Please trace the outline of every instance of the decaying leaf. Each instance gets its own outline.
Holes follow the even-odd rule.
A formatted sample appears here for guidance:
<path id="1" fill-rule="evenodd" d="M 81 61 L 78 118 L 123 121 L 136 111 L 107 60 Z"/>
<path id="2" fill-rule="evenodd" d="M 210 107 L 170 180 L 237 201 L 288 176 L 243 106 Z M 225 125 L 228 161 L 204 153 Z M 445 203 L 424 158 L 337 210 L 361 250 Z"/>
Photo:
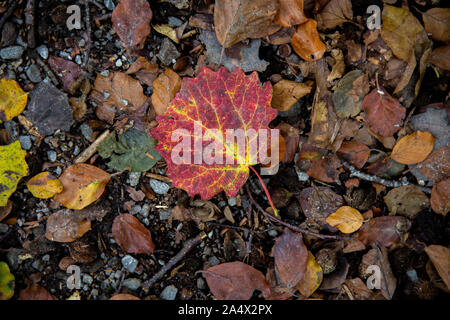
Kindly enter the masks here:
<path id="1" fill-rule="evenodd" d="M 317 16 L 317 20 L 320 28 L 323 29 L 332 29 L 343 24 L 343 23 L 347 22 L 353 18 L 352 4 L 350 0 L 331 0 L 320 12 Z"/>
<path id="2" fill-rule="evenodd" d="M 361 144 L 357 142 L 349 141 L 345 141 L 341 144 L 341 148 L 337 152 L 338 156 L 344 159 L 350 163 L 357 168 L 361 169 L 367 161 L 370 155 L 370 149 L 365 145 Z"/>
<path id="3" fill-rule="evenodd" d="M 332 226 L 336 226 L 341 232 L 346 233 L 353 233 L 361 227 L 363 223 L 363 217 L 359 211 L 349 206 L 341 206 L 338 210 L 327 217 L 326 222 Z"/>
<path id="4" fill-rule="evenodd" d="M 94 166 L 88 164 L 80 163 L 69 166 L 60 177 L 59 179 L 63 186 L 63 191 L 55 196 L 54 199 L 62 204 L 69 209 L 81 210 L 98 199 L 103 193 L 107 184 L 110 179 L 110 174 Z"/>
<path id="5" fill-rule="evenodd" d="M 273 247 L 273 255 L 275 260 L 275 264 L 281 281 L 287 288 L 291 288 L 297 285 L 297 284 L 302 278 L 306 270 L 308 259 L 308 251 L 303 242 L 303 238 L 301 233 L 294 232 L 287 228 L 285 228 L 283 233 L 284 234 L 277 238 Z"/>
<path id="6" fill-rule="evenodd" d="M 432 262 L 438 273 L 450 291 L 450 250 L 444 246 L 436 245 L 430 245 L 425 248 L 425 251 Z"/>
<path id="7" fill-rule="evenodd" d="M 441 214 L 445 216 L 450 210 L 450 177 L 448 179 L 441 181 L 433 186 L 430 199 L 431 207 L 435 212 Z"/>
<path id="8" fill-rule="evenodd" d="M 42 199 L 46 199 L 50 198 L 59 193 L 63 191 L 63 187 L 61 183 L 58 179 L 48 172 L 42 172 L 30 179 L 27 183 L 27 187 L 30 192 L 36 197 Z"/>
<path id="9" fill-rule="evenodd" d="M 17 141 L 6 146 L 0 146 L 0 207 L 6 206 L 11 195 L 16 189 L 17 185 L 21 178 L 28 175 L 28 166 L 25 160 L 26 155 L 26 151 L 22 150 L 21 145 L 19 141 Z"/>
<path id="10" fill-rule="evenodd" d="M 310 93 L 312 89 L 312 83 L 301 83 L 289 80 L 282 79 L 273 86 L 273 95 L 271 105 L 274 108 L 280 111 L 286 111 L 290 109 L 299 99 L 306 95 Z"/>
<path id="11" fill-rule="evenodd" d="M 87 232 L 91 229 L 91 221 L 87 219 L 84 215 L 82 215 L 77 212 L 68 209 L 64 209 L 54 213 L 50 215 L 47 221 L 45 237 L 50 240 L 64 243 L 68 242 L 72 242 L 83 236 Z"/>
<path id="12" fill-rule="evenodd" d="M 0 301 L 3 300 L 8 300 L 13 297 L 14 293 L 15 283 L 15 279 L 14 275 L 10 272 L 9 266 L 4 262 L 0 260 Z"/>
<path id="13" fill-rule="evenodd" d="M 369 91 L 368 75 L 359 70 L 354 70 L 344 75 L 344 76 L 337 84 L 336 90 L 333 94 L 333 99 L 336 110 L 336 114 L 341 118 L 346 118 L 355 116 L 359 114 L 361 110 L 362 101 Z"/>
<path id="14" fill-rule="evenodd" d="M 434 151 L 428 156 L 426 160 L 418 164 L 417 168 L 420 173 L 433 182 L 438 182 L 450 176 L 450 145 L 446 145 Z"/>
<path id="15" fill-rule="evenodd" d="M 55 296 L 48 292 L 47 290 L 36 283 L 32 283 L 24 289 L 20 291 L 19 295 L 18 300 L 58 300 Z"/>
<path id="16" fill-rule="evenodd" d="M 384 200 L 391 214 L 396 215 L 396 214 L 403 215 L 411 219 L 414 219 L 420 211 L 430 206 L 429 198 L 419 189 L 415 186 L 411 185 L 407 185 L 392 189 L 388 193 L 384 198 Z"/>
<path id="17" fill-rule="evenodd" d="M 27 104 L 28 97 L 28 93 L 24 92 L 16 81 L 2 78 L 0 80 L 0 123 L 7 121 L 13 118 L 22 113 L 25 108 Z"/>
<path id="18" fill-rule="evenodd" d="M 174 42 L 178 44 L 179 42 L 176 31 L 167 24 L 159 24 L 157 25 L 153 25 L 153 29 L 159 33 L 164 35 L 166 36 Z"/>
<path id="19" fill-rule="evenodd" d="M 400 216 L 380 216 L 382 217 L 371 218 L 368 222 L 364 224 L 355 236 L 359 240 L 365 245 L 370 245 L 374 243 L 380 243 L 383 247 L 388 247 L 397 242 L 402 238 L 405 233 L 409 230 L 411 226 L 411 222 L 407 218 Z"/>
<path id="20" fill-rule="evenodd" d="M 74 94 L 76 90 L 80 83 L 79 80 L 83 73 L 81 67 L 72 61 L 57 57 L 50 56 L 48 60 L 49 65 L 58 76 L 61 81 L 63 86 L 63 90 L 67 93 Z"/>
<path id="21" fill-rule="evenodd" d="M 391 154 L 391 158 L 399 163 L 408 165 L 415 164 L 421 162 L 426 159 L 433 149 L 434 145 L 435 138 L 428 132 L 416 131 L 409 135 L 402 137 L 396 144 L 393 149 Z"/>
<path id="22" fill-rule="evenodd" d="M 223 263 L 212 267 L 202 272 L 212 293 L 217 300 L 246 300 L 250 299 L 254 291 L 257 290 L 261 291 L 265 297 L 270 296 L 270 288 L 264 276 L 261 272 L 250 266 L 241 262 L 237 261 L 235 262 Z"/>
<path id="23" fill-rule="evenodd" d="M 315 290 L 319 288 L 323 279 L 323 272 L 321 267 L 316 261 L 314 255 L 310 252 L 308 252 L 308 259 L 306 268 L 303 278 L 297 283 L 296 287 L 303 296 L 308 297 L 312 295 L 315 291 Z"/>
<path id="24" fill-rule="evenodd" d="M 303 8 L 303 0 L 280 0 L 280 6 L 277 14 L 275 18 L 274 22 L 281 25 L 285 27 L 290 27 L 301 24 L 307 21 L 309 19 L 304 15 Z"/>
<path id="25" fill-rule="evenodd" d="M 146 84 L 148 86 L 152 86 L 154 80 L 157 77 L 159 69 L 157 65 L 150 62 L 145 58 L 140 55 L 137 59 L 126 72 L 128 74 L 134 74 L 142 84 Z"/>
<path id="26" fill-rule="evenodd" d="M 167 109 L 170 103 L 180 89 L 181 85 L 181 79 L 178 74 L 170 69 L 166 69 L 166 71 L 158 76 L 153 82 L 153 93 L 151 97 L 152 103 L 153 106 L 157 115 L 163 115 Z"/>
<path id="27" fill-rule="evenodd" d="M 326 46 L 322 41 L 317 30 L 317 22 L 312 19 L 308 19 L 306 22 L 298 26 L 292 38 L 292 42 L 291 43 L 294 50 L 300 57 L 307 61 L 315 61 L 321 59 L 326 50 Z"/>
<path id="28" fill-rule="evenodd" d="M 432 134 L 436 139 L 434 146 L 435 149 L 438 149 L 450 143 L 450 126 L 447 113 L 445 109 L 440 109 L 429 106 L 425 112 L 415 115 L 411 117 L 411 123 L 413 124 L 414 130 L 419 131 L 426 131 Z"/>
<path id="29" fill-rule="evenodd" d="M 104 158 L 112 157 L 109 163 L 108 161 L 108 166 L 113 169 L 119 171 L 129 169 L 133 172 L 143 172 L 147 171 L 155 165 L 157 161 L 161 159 L 160 155 L 154 148 L 156 141 L 153 137 L 149 137 L 146 132 L 132 128 L 120 135 L 118 140 L 115 138 L 115 131 L 107 137 L 97 148 L 100 156 Z"/>
<path id="30" fill-rule="evenodd" d="M 400 129 L 405 117 L 406 111 L 397 100 L 387 94 L 387 92 L 381 87 L 379 91 L 376 87 L 363 99 L 362 106 L 363 111 L 366 113 L 366 121 L 370 129 L 377 134 L 386 137 L 392 136 L 395 133 Z"/>
<path id="31" fill-rule="evenodd" d="M 423 13 L 423 18 L 425 29 L 427 33 L 431 34 L 431 38 L 434 40 L 439 41 L 446 43 L 450 41 L 450 8 L 433 8 Z"/>
<path id="32" fill-rule="evenodd" d="M 129 214 L 121 214 L 115 218 L 113 223 L 112 230 L 113 235 L 116 242 L 124 251 L 129 253 L 144 254 L 151 254 L 155 247 L 154 243 L 153 243 L 150 231 L 136 218 Z"/>
<path id="33" fill-rule="evenodd" d="M 148 1 L 144 0 L 121 0 L 113 11 L 111 20 L 114 28 L 122 41 L 128 49 L 138 49 L 143 48 L 145 39 L 150 33 L 150 24 L 152 17 L 152 13 Z"/>
<path id="34" fill-rule="evenodd" d="M 443 70 L 450 70 L 450 45 L 445 45 L 447 46 L 442 46 L 437 48 L 432 51 L 429 59 L 429 63 L 434 65 Z"/>

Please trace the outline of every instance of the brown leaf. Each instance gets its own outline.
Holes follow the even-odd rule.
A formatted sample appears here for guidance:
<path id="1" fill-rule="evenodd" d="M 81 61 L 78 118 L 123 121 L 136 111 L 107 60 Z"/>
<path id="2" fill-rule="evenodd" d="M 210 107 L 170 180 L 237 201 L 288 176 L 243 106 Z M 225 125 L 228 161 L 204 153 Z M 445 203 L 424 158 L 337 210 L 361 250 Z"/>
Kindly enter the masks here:
<path id="1" fill-rule="evenodd" d="M 65 209 L 51 214 L 47 220 L 45 237 L 51 241 L 64 242 L 72 242 L 83 236 L 86 232 L 90 230 L 91 226 L 91 222 L 85 216 L 71 210 Z"/>
<path id="2" fill-rule="evenodd" d="M 217 265 L 207 269 L 208 270 L 202 272 L 214 297 L 219 300 L 249 300 L 255 290 L 260 290 L 263 294 L 266 297 L 270 295 L 270 288 L 264 276 L 261 272 L 250 266 L 241 262 L 237 261 Z"/>
<path id="3" fill-rule="evenodd" d="M 450 210 L 450 178 L 438 183 L 434 185 L 431 194 L 430 203 L 431 201 L 431 207 L 435 212 L 445 216 Z"/>
<path id="4" fill-rule="evenodd" d="M 370 155 L 370 149 L 365 145 L 361 144 L 357 142 L 349 141 L 344 141 L 341 146 L 341 147 L 337 152 L 338 156 L 344 159 L 350 163 L 357 168 L 361 169 L 367 161 Z"/>
<path id="5" fill-rule="evenodd" d="M 338 83 L 335 91 L 333 94 L 333 101 L 336 108 L 336 113 L 341 119 L 358 115 L 361 110 L 361 106 L 363 99 L 369 91 L 368 75 L 359 70 L 355 70 L 346 74 Z"/>
<path id="6" fill-rule="evenodd" d="M 159 69 L 157 65 L 150 62 L 145 58 L 140 55 L 137 59 L 126 72 L 128 74 L 135 74 L 141 83 L 148 86 L 152 86 L 153 82 L 158 75 Z"/>
<path id="7" fill-rule="evenodd" d="M 428 156 L 426 160 L 418 164 L 417 167 L 418 171 L 433 182 L 438 182 L 450 176 L 450 165 L 449 161 L 450 157 L 450 145 L 447 145 L 434 151 Z"/>
<path id="8" fill-rule="evenodd" d="M 63 86 L 63 90 L 68 93 L 74 94 L 75 91 L 80 84 L 79 79 L 83 72 L 79 65 L 69 60 L 63 59 L 64 58 L 49 56 L 48 63 L 51 69 L 57 74 L 61 81 Z"/>
<path id="9" fill-rule="evenodd" d="M 365 245 L 370 245 L 374 243 L 380 243 L 383 247 L 388 247 L 397 242 L 400 241 L 401 237 L 408 231 L 411 226 L 410 222 L 407 218 L 400 216 L 380 216 L 382 217 L 372 218 L 368 222 L 364 224 L 355 236 L 359 240 Z"/>
<path id="10" fill-rule="evenodd" d="M 124 293 L 118 293 L 120 294 L 116 294 L 109 299 L 110 300 L 141 300 L 141 299 L 133 295 Z"/>
<path id="11" fill-rule="evenodd" d="M 280 7 L 278 12 L 275 18 L 274 22 L 283 26 L 284 27 L 290 27 L 301 24 L 307 21 L 309 19 L 304 15 L 303 8 L 303 0 L 280 0 Z"/>
<path id="12" fill-rule="evenodd" d="M 310 62 L 315 61 L 321 59 L 326 50 L 326 46 L 322 41 L 317 30 L 317 22 L 312 19 L 308 19 L 306 22 L 298 26 L 292 38 L 291 44 L 294 50 L 299 56 L 305 60 Z"/>
<path id="13" fill-rule="evenodd" d="M 403 137 L 397 142 L 393 149 L 391 154 L 391 158 L 399 163 L 409 165 L 418 163 L 424 161 L 427 157 L 432 151 L 434 146 L 435 139 L 430 132 L 415 131 L 411 134 Z"/>
<path id="14" fill-rule="evenodd" d="M 280 130 L 281 135 L 285 140 L 285 150 L 284 155 L 281 161 L 285 163 L 288 163 L 293 161 L 298 150 L 300 137 L 300 131 L 296 128 L 286 123 L 282 122 L 276 127 Z"/>
<path id="15" fill-rule="evenodd" d="M 431 38 L 434 40 L 444 42 L 450 42 L 450 8 L 433 8 L 423 13 L 423 18 L 425 29 L 427 33 L 431 34 Z"/>
<path id="16" fill-rule="evenodd" d="M 273 255 L 275 260 L 275 264 L 282 282 L 286 287 L 291 288 L 297 285 L 297 284 L 302 278 L 306 269 L 308 258 L 308 251 L 303 242 L 303 238 L 301 233 L 294 232 L 287 228 L 285 228 L 283 233 L 284 234 L 277 238 L 273 247 Z"/>
<path id="17" fill-rule="evenodd" d="M 310 166 L 306 169 L 306 173 L 311 177 L 318 180 L 329 183 L 334 183 L 340 184 L 339 175 L 340 172 L 338 170 L 342 165 L 336 155 L 331 154 L 327 156 L 322 158 L 307 160 L 310 161 Z"/>
<path id="18" fill-rule="evenodd" d="M 380 135 L 386 137 L 392 136 L 395 133 L 400 129 L 405 117 L 406 111 L 397 100 L 388 95 L 384 89 L 380 87 L 380 91 L 376 88 L 365 97 L 362 103 L 362 108 L 366 115 L 365 119 L 371 130 Z"/>
<path id="19" fill-rule="evenodd" d="M 418 214 L 422 210 L 429 207 L 429 199 L 420 189 L 415 186 L 411 185 L 407 185 L 392 189 L 388 193 L 384 198 L 384 200 L 389 210 L 392 215 L 397 215 L 395 214 L 403 215 L 413 220 Z"/>
<path id="20" fill-rule="evenodd" d="M 153 93 L 151 97 L 152 103 L 154 108 L 157 115 L 163 115 L 176 94 L 180 90 L 181 84 L 181 79 L 179 75 L 170 69 L 166 69 L 166 71 L 158 76 L 153 83 Z"/>
<path id="21" fill-rule="evenodd" d="M 148 1 L 144 0 L 121 0 L 113 11 L 111 21 L 116 32 L 126 47 L 130 50 L 143 48 L 145 39 L 150 33 L 150 24 L 152 17 L 152 13 Z"/>
<path id="22" fill-rule="evenodd" d="M 301 83 L 294 81 L 282 79 L 273 86 L 273 94 L 271 104 L 272 108 L 274 108 L 280 111 L 286 111 L 290 109 L 299 99 L 306 95 L 310 93 L 312 89 L 312 82 Z"/>
<path id="23" fill-rule="evenodd" d="M 360 278 L 355 278 L 351 279 L 346 279 L 345 284 L 348 288 L 352 294 L 355 300 L 368 300 L 372 297 L 373 293 Z"/>
<path id="24" fill-rule="evenodd" d="M 4 219 L 11 213 L 12 209 L 12 201 L 8 200 L 7 205 L 5 206 L 1 206 L 0 209 L 0 222 Z"/>
<path id="25" fill-rule="evenodd" d="M 430 58 L 428 62 L 434 65 L 443 70 L 450 70 L 450 45 L 445 45 L 447 46 L 442 46 L 435 49 L 431 52 Z"/>
<path id="26" fill-rule="evenodd" d="M 319 25 L 321 29 L 332 29 L 352 19 L 353 15 L 351 0 L 332 0 L 328 2 L 328 3 L 317 16 L 317 20 Z"/>
<path id="27" fill-rule="evenodd" d="M 427 247 L 426 246 L 425 251 L 429 257 L 437 271 L 449 290 L 450 290 L 450 250 L 444 246 L 436 245 L 431 245 Z"/>
<path id="28" fill-rule="evenodd" d="M 113 223 L 112 230 L 113 235 L 116 242 L 125 252 L 140 254 L 138 253 L 146 254 L 150 254 L 154 251 L 155 246 L 152 240 L 150 231 L 136 218 L 129 214 L 121 214 L 115 218 Z"/>
<path id="29" fill-rule="evenodd" d="M 58 300 L 56 297 L 51 294 L 44 288 L 37 284 L 34 283 L 29 285 L 26 289 L 21 290 L 19 294 L 18 300 Z"/>

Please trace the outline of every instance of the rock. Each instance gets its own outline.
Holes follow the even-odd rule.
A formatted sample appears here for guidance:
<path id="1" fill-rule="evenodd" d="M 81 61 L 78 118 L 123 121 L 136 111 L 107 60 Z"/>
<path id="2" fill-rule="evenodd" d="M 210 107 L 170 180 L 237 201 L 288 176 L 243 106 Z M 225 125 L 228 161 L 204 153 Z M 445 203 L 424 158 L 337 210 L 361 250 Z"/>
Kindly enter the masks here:
<path id="1" fill-rule="evenodd" d="M 84 123 L 80 125 L 80 129 L 82 134 L 86 140 L 91 141 L 92 139 L 93 132 L 92 128 L 86 123 Z"/>
<path id="2" fill-rule="evenodd" d="M 21 262 L 20 256 L 23 252 L 23 250 L 22 249 L 14 248 L 10 248 L 8 251 L 7 256 L 8 264 L 12 271 L 13 270 L 17 270 Z"/>
<path id="3" fill-rule="evenodd" d="M 167 183 L 154 179 L 150 179 L 150 185 L 155 193 L 162 195 L 166 194 L 169 191 L 170 187 Z"/>
<path id="4" fill-rule="evenodd" d="M 138 264 L 138 260 L 137 260 L 133 257 L 129 255 L 127 255 L 123 257 L 121 261 L 123 266 L 128 272 L 133 273 L 135 270 Z"/>
<path id="5" fill-rule="evenodd" d="M 49 50 L 48 49 L 45 45 L 41 45 L 36 48 L 36 50 L 41 57 L 41 58 L 45 60 L 48 59 L 49 54 Z"/>
<path id="6" fill-rule="evenodd" d="M 200 289 L 204 289 L 205 287 L 205 280 L 204 282 L 203 278 L 198 278 L 197 281 L 197 288 Z"/>
<path id="7" fill-rule="evenodd" d="M 40 272 L 42 272 L 45 266 L 44 265 L 41 260 L 36 260 L 32 263 L 32 267 Z"/>
<path id="8" fill-rule="evenodd" d="M 47 152 L 47 156 L 49 160 L 49 161 L 54 162 L 56 161 L 57 157 L 57 153 L 54 151 L 49 151 Z"/>
<path id="9" fill-rule="evenodd" d="M 159 218 L 161 221 L 168 220 L 171 215 L 171 211 L 167 210 L 160 210 L 160 213 Z"/>
<path id="10" fill-rule="evenodd" d="M 24 48 L 21 46 L 9 46 L 11 47 L 7 47 L 0 50 L 0 56 L 2 59 L 9 60 L 19 59 L 22 55 L 24 51 Z"/>
<path id="11" fill-rule="evenodd" d="M 47 254 L 45 255 L 41 258 L 43 262 L 44 262 L 48 263 L 50 260 L 50 256 Z"/>
<path id="12" fill-rule="evenodd" d="M 39 68 L 36 64 L 32 64 L 26 71 L 26 74 L 29 79 L 34 83 L 38 83 L 42 81 L 42 76 Z"/>
<path id="13" fill-rule="evenodd" d="M 88 285 L 91 285 L 93 283 L 93 279 L 90 275 L 86 274 L 84 274 L 83 277 L 83 282 Z"/>
<path id="14" fill-rule="evenodd" d="M 22 149 L 26 150 L 30 150 L 32 146 L 31 136 L 20 136 L 18 139 L 21 145 Z"/>
<path id="15" fill-rule="evenodd" d="M 211 256 L 208 260 L 208 263 L 209 261 L 211 267 L 216 265 L 220 264 L 220 260 L 216 257 L 215 256 Z"/>
<path id="16" fill-rule="evenodd" d="M 150 210 L 150 206 L 148 204 L 144 204 L 141 209 L 141 213 L 140 211 L 141 215 L 145 218 L 148 217 Z"/>
<path id="17" fill-rule="evenodd" d="M 233 207 L 236 206 L 236 197 L 230 197 L 232 198 L 228 198 L 227 201 L 229 205 L 229 206 Z"/>
<path id="18" fill-rule="evenodd" d="M 113 1 L 111 0 L 104 0 L 104 4 L 105 6 L 108 10 L 113 11 L 115 9 L 115 5 Z"/>
<path id="19" fill-rule="evenodd" d="M 175 300 L 177 293 L 178 289 L 173 285 L 172 285 L 164 288 L 164 289 L 161 293 L 160 298 L 164 300 Z"/>
<path id="20" fill-rule="evenodd" d="M 156 55 L 162 63 L 163 64 L 167 66 L 173 63 L 180 55 L 176 47 L 172 42 L 172 41 L 167 38 L 165 38 L 162 43 L 159 51 L 157 55 Z"/>
<path id="21" fill-rule="evenodd" d="M 175 17 L 171 16 L 169 16 L 168 19 L 168 25 L 173 28 L 176 27 L 178 27 L 182 25 L 183 23 L 184 22 L 179 19 Z"/>
<path id="22" fill-rule="evenodd" d="M 136 278 L 128 278 L 123 281 L 123 285 L 131 290 L 137 290 L 141 285 L 141 280 L 140 280 Z"/>
<path id="23" fill-rule="evenodd" d="M 269 236 L 273 237 L 277 237 L 278 233 L 276 230 L 272 229 L 273 230 L 268 231 Z"/>
<path id="24" fill-rule="evenodd" d="M 0 234 L 6 233 L 8 230 L 9 226 L 6 224 L 1 224 L 0 222 Z"/>
<path id="25" fill-rule="evenodd" d="M 128 182 L 130 186 L 134 187 L 138 185 L 141 175 L 141 173 L 139 172 L 130 172 L 128 178 Z"/>

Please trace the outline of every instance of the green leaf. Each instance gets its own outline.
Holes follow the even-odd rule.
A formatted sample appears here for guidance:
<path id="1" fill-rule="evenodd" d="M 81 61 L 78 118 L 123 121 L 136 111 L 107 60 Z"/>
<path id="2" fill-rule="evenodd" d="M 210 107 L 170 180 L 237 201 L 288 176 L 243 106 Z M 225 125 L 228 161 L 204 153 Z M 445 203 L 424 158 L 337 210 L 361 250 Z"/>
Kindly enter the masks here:
<path id="1" fill-rule="evenodd" d="M 9 198 L 16 189 L 20 179 L 28 174 L 28 166 L 25 160 L 26 155 L 26 151 L 22 150 L 21 145 L 19 141 L 18 141 L 6 146 L 0 146 L 0 206 L 6 206 Z"/>
<path id="2" fill-rule="evenodd" d="M 8 300 L 14 295 L 15 279 L 14 275 L 10 273 L 10 270 L 8 266 L 5 262 L 0 261 L 0 300 Z"/>
<path id="3" fill-rule="evenodd" d="M 98 147 L 97 149 L 101 157 L 106 158 L 112 157 L 108 165 L 110 168 L 118 171 L 129 169 L 134 172 L 143 172 L 147 171 L 155 165 L 157 161 L 161 159 L 160 155 L 154 148 L 156 141 L 153 137 L 149 137 L 145 132 L 134 128 L 131 128 L 121 135 L 120 136 L 118 142 L 114 132 L 107 137 Z"/>

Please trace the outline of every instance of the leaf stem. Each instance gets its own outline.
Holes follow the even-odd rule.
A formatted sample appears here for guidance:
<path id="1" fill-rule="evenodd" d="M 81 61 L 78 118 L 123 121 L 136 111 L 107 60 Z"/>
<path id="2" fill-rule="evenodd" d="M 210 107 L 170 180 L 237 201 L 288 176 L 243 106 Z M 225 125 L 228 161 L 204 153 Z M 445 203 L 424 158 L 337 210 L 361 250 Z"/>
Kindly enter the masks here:
<path id="1" fill-rule="evenodd" d="M 278 211 L 275 206 L 273 202 L 269 192 L 265 184 L 262 179 L 262 178 L 252 166 L 249 166 L 249 167 L 257 176 L 263 188 L 266 195 L 271 206 L 274 211 L 274 215 L 277 216 L 278 216 Z"/>

